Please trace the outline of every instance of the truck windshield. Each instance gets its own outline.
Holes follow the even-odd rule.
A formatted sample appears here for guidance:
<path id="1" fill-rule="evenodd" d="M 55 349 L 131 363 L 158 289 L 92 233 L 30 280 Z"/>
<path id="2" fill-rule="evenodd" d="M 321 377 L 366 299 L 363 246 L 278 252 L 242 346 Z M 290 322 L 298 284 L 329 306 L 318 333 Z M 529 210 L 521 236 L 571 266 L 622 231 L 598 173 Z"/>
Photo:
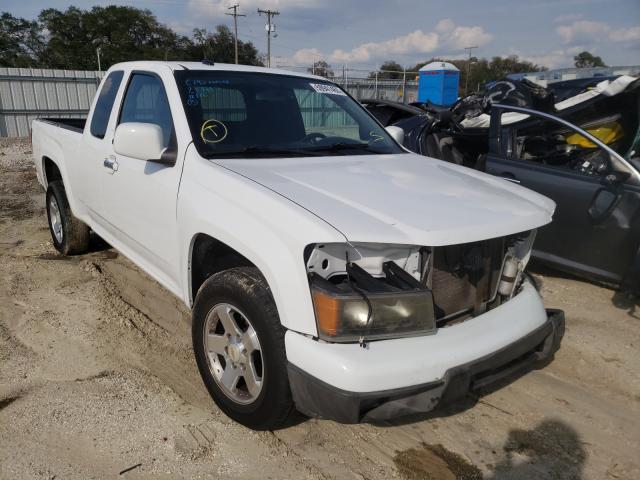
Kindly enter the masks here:
<path id="1" fill-rule="evenodd" d="M 320 80 L 285 75 L 248 72 L 178 70 L 175 75 L 195 145 L 201 155 L 207 158 L 276 157 L 405 153 L 391 137 L 360 105 L 334 84 Z"/>

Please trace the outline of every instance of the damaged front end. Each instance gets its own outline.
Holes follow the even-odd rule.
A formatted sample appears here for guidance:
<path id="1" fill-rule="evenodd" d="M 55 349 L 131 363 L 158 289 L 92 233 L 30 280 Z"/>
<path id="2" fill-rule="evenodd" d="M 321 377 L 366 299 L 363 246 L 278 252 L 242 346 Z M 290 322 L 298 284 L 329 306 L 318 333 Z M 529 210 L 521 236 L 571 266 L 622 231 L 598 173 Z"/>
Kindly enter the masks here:
<path id="1" fill-rule="evenodd" d="M 422 414 L 482 394 L 483 390 L 547 363 L 558 349 L 564 333 L 564 313 L 558 310 L 544 310 L 539 294 L 523 278 L 535 234 L 534 230 L 513 235 L 457 245 L 439 246 L 356 244 L 311 244 L 304 253 L 320 339 L 291 333 L 287 337 L 289 382 L 296 408 L 305 415 L 349 423 L 366 421 L 377 422 L 407 415 Z M 409 336 L 398 341 L 374 341 Z"/>
<path id="2" fill-rule="evenodd" d="M 319 337 L 328 342 L 356 342 L 434 334 L 438 328 L 444 328 L 478 316 L 508 301 L 522 285 L 524 269 L 528 261 L 535 234 L 534 230 L 514 235 L 464 244 L 432 247 L 425 246 L 387 245 L 361 243 L 312 245 L 307 248 L 305 259 L 314 307 Z"/>

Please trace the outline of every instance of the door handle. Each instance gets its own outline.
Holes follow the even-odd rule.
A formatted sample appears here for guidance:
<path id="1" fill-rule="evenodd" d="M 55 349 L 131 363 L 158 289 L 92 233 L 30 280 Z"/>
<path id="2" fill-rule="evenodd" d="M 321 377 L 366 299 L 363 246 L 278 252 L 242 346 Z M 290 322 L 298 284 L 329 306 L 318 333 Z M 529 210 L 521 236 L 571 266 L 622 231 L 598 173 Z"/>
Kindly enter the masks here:
<path id="1" fill-rule="evenodd" d="M 103 163 L 104 167 L 108 168 L 115 172 L 118 170 L 118 163 L 115 156 L 107 156 L 106 158 L 105 156 Z"/>

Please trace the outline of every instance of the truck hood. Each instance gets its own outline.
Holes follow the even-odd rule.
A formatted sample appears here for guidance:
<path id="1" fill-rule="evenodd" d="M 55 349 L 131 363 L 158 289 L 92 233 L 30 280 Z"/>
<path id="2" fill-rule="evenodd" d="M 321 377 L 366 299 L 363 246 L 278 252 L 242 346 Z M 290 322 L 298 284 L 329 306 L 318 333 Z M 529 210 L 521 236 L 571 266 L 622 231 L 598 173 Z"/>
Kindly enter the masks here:
<path id="1" fill-rule="evenodd" d="M 217 164 L 258 183 L 297 204 L 324 220 L 342 233 L 349 241 L 437 246 L 483 240 L 537 228 L 551 221 L 555 205 L 550 199 L 500 178 L 427 157 L 406 153 L 407 154 L 261 159 L 235 159 L 215 160 Z M 294 224 L 283 228 L 297 228 Z"/>

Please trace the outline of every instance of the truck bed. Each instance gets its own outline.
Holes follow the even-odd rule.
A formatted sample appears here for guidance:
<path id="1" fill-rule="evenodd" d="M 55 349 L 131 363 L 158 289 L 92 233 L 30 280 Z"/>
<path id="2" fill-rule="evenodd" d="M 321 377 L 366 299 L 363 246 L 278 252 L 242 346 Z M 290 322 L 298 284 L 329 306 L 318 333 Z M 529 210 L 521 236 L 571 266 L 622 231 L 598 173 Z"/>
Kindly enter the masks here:
<path id="1" fill-rule="evenodd" d="M 78 168 L 76 157 L 79 153 L 80 143 L 83 137 L 83 132 L 86 119 L 72 118 L 38 118 L 33 121 L 31 126 L 33 155 L 38 178 L 41 184 L 46 188 L 46 173 L 44 169 L 44 159 L 50 159 L 55 163 L 67 182 L 71 184 L 71 180 L 66 174 L 73 176 Z M 72 208 L 81 208 L 75 206 L 73 193 L 67 193 Z"/>
<path id="2" fill-rule="evenodd" d="M 36 120 L 43 122 L 51 124 L 59 127 L 78 132 L 82 133 L 84 129 L 87 119 L 85 118 L 40 118 Z"/>

